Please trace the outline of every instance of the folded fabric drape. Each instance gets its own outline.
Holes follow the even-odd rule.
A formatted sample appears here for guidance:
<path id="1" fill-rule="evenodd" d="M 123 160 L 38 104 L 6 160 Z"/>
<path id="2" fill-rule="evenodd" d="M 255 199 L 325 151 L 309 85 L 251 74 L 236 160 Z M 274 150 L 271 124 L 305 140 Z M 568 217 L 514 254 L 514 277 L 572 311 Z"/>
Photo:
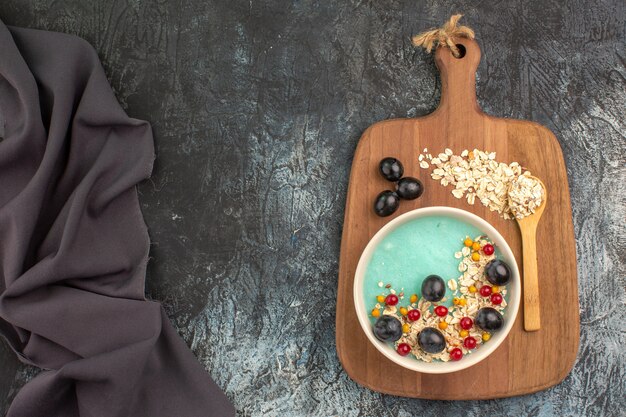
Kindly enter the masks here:
<path id="1" fill-rule="evenodd" d="M 116 101 L 94 49 L 87 42 L 70 35 L 28 29 L 8 28 L 0 21 L 0 121 L 4 121 L 4 136 L 0 141 L 0 332 L 22 361 L 44 369 L 18 393 L 9 410 L 8 417 L 190 417 L 235 415 L 234 409 L 173 328 L 159 303 L 144 300 L 144 280 L 150 242 L 137 199 L 136 184 L 150 175 L 154 154 L 151 127 L 145 122 L 129 118 Z"/>

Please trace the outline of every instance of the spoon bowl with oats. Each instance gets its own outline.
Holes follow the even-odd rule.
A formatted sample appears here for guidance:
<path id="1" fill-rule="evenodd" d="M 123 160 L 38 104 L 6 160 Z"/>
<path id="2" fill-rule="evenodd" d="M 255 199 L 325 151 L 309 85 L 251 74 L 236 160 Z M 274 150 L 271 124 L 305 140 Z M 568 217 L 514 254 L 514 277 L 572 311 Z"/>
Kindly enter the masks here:
<path id="1" fill-rule="evenodd" d="M 514 216 L 521 232 L 523 259 L 523 288 L 524 310 L 524 327 L 527 332 L 540 330 L 540 299 L 539 295 L 536 238 L 537 225 L 544 211 L 547 200 L 547 189 L 541 180 L 528 174 L 523 174 L 511 183 L 508 193 L 510 211 Z"/>

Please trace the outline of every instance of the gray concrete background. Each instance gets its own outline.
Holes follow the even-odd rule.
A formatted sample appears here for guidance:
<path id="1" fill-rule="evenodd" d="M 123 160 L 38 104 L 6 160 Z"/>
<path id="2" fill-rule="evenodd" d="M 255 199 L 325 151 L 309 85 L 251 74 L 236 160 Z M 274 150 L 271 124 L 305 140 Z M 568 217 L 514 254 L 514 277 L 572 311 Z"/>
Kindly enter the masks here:
<path id="1" fill-rule="evenodd" d="M 626 274 L 626 157 L 626 50 L 625 46 L 626 4 L 622 0 L 468 1 L 356 1 L 56 0 L 1 0 L 0 16 L 7 24 L 66 32 L 83 36 L 96 47 L 119 100 L 131 116 L 153 122 L 158 157 L 152 179 L 139 186 L 141 202 L 152 240 L 152 254 L 147 281 L 147 296 L 163 302 L 174 324 L 242 416 L 409 416 L 414 415 L 625 416 L 626 374 L 625 278 Z M 432 57 L 411 47 L 410 35 L 441 23 L 454 12 L 466 13 L 463 21 L 475 29 L 484 54 L 477 81 L 479 103 L 492 115 L 534 120 L 552 129 L 560 140 L 568 168 L 577 243 L 581 317 L 581 343 L 576 367 L 561 385 L 534 395 L 495 401 L 455 402 L 424 401 L 381 395 L 354 384 L 341 369 L 334 347 L 334 311 L 340 238 L 348 174 L 357 140 L 367 126 L 385 118 L 422 116 L 434 110 L 439 100 L 439 85 Z M 17 391 L 37 371 L 20 365 L 5 345 L 0 343 L 0 410 L 4 411 Z"/>

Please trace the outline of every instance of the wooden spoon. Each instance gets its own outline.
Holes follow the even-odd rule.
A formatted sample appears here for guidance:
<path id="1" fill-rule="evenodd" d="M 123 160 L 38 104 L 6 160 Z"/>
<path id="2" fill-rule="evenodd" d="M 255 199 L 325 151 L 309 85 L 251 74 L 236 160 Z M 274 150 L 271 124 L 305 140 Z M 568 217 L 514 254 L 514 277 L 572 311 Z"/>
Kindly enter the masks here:
<path id="1" fill-rule="evenodd" d="M 521 232 L 522 240 L 523 272 L 524 325 L 524 327 L 527 332 L 540 330 L 540 300 L 538 282 L 537 251 L 536 248 L 536 233 L 537 225 L 545 208 L 547 200 L 547 191 L 545 185 L 536 177 L 531 176 L 529 177 L 539 182 L 543 189 L 543 200 L 540 206 L 536 209 L 534 213 L 521 219 L 516 217 L 517 222 Z"/>

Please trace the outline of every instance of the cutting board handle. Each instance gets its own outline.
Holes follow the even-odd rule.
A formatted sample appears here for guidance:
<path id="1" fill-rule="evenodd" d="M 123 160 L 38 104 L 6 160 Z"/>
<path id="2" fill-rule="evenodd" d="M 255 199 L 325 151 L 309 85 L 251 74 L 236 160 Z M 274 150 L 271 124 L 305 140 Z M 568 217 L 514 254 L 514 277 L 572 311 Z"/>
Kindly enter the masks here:
<path id="1" fill-rule="evenodd" d="M 437 48 L 435 55 L 435 62 L 440 71 L 442 87 L 441 100 L 436 112 L 445 113 L 445 117 L 466 119 L 470 117 L 483 115 L 476 99 L 476 90 L 475 85 L 476 73 L 481 57 L 480 47 L 476 41 L 463 38 L 456 38 L 456 43 L 462 53 L 460 58 L 454 57 L 449 48 Z"/>

